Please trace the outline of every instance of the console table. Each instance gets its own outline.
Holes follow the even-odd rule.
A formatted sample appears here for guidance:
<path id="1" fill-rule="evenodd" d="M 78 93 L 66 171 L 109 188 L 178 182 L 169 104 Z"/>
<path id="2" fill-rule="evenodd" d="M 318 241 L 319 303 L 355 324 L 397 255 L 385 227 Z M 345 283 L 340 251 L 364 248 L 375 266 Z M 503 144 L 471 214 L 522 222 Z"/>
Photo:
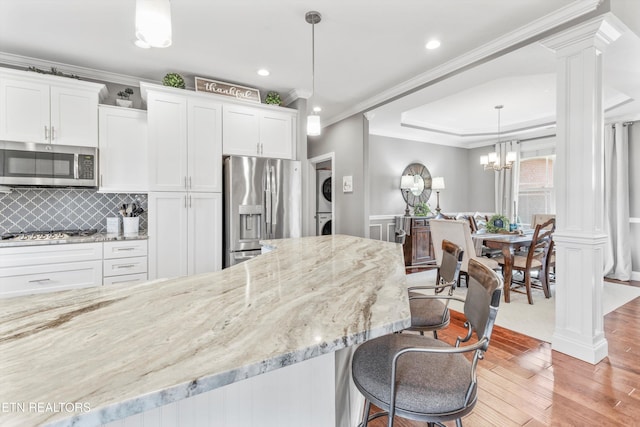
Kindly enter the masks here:
<path id="1" fill-rule="evenodd" d="M 429 223 L 429 219 L 425 217 L 417 217 L 413 216 L 411 220 L 409 233 L 406 237 L 404 245 L 404 257 L 406 266 L 416 266 L 432 264 L 436 263 L 433 247 Z"/>

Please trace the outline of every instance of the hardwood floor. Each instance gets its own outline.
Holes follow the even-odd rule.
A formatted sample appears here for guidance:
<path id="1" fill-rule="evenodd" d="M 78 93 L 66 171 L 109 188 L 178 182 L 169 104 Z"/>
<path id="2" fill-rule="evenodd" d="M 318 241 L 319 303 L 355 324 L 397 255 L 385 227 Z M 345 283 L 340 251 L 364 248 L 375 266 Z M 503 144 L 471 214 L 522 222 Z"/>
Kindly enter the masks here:
<path id="1" fill-rule="evenodd" d="M 605 316 L 605 333 L 609 347 L 609 356 L 595 366 L 552 350 L 550 344 L 500 327 L 495 326 L 490 347 L 484 360 L 479 363 L 478 377 L 480 391 L 478 401 L 472 413 L 463 418 L 463 424 L 468 427 L 483 426 L 640 426 L 640 317 L 640 298 L 637 298 Z M 454 342 L 457 335 L 463 333 L 461 314 L 452 311 L 452 323 L 448 329 L 439 333 L 440 338 L 450 343 Z M 397 418 L 394 426 L 399 427 L 422 427 L 427 424 Z M 387 418 L 380 418 L 368 424 L 372 427 L 386 427 Z M 455 422 L 448 422 L 447 426 L 454 426 Z"/>

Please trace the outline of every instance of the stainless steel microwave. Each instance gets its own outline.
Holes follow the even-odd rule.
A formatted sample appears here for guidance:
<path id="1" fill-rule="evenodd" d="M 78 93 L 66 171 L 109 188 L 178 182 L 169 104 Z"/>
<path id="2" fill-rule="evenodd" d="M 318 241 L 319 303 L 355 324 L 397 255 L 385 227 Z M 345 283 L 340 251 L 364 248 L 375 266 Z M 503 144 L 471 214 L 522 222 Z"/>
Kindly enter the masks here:
<path id="1" fill-rule="evenodd" d="M 46 186 L 75 187 L 97 187 L 98 165 L 97 148 L 48 144 L 28 143 L 5 141 L 0 141 L 0 185 L 13 186 Z"/>

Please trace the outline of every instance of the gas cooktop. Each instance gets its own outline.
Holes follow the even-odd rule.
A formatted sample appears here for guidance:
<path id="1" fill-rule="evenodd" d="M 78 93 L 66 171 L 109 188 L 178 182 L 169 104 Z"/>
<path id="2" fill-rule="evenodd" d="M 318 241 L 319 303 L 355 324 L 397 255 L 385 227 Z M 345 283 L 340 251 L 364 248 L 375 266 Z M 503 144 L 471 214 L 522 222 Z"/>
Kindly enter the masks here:
<path id="1" fill-rule="evenodd" d="M 35 231 L 12 233 L 6 233 L 2 234 L 1 238 L 3 241 L 12 240 L 54 240 L 65 239 L 74 236 L 90 236 L 98 232 L 96 229 L 80 230 L 72 229 L 70 230 L 61 230 L 39 231 Z"/>

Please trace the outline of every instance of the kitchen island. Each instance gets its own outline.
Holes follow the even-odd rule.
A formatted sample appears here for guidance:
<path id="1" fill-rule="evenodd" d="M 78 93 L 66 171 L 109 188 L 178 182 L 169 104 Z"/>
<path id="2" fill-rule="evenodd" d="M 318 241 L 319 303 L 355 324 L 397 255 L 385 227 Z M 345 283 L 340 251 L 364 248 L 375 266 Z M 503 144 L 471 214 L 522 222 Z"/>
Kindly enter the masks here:
<path id="1" fill-rule="evenodd" d="M 318 390 L 338 391 L 328 406 L 338 423 L 343 389 L 339 384 L 350 369 L 337 354 L 362 341 L 409 327 L 410 321 L 402 248 L 396 244 L 349 236 L 338 235 L 279 240 L 266 243 L 275 249 L 246 262 L 219 272 L 140 284 L 122 284 L 0 300 L 0 425 L 98 425 L 131 416 L 143 416 L 154 411 L 159 420 L 165 416 L 185 426 L 192 423 L 186 419 L 200 416 L 193 399 L 215 392 L 203 405 L 217 410 L 207 415 L 209 425 L 238 425 L 240 418 L 256 420 L 254 425 L 267 425 L 269 414 L 262 411 L 277 404 L 309 420 L 312 414 L 326 412 L 291 402 L 276 402 L 276 387 L 308 382 L 323 384 Z M 322 366 L 309 365 L 311 370 L 283 381 L 280 372 L 325 360 L 330 363 Z M 263 377 L 271 379 L 241 393 L 223 393 L 228 389 Z M 234 405 L 238 405 L 237 420 L 211 421 Z M 334 378 L 314 378 L 314 373 L 335 365 Z M 190 409 L 173 409 L 164 414 L 161 409 L 191 400 Z M 164 425 L 146 419 L 145 425 Z M 323 393 L 313 396 L 315 400 L 322 401 Z M 274 419 L 274 425 L 289 424 Z"/>

